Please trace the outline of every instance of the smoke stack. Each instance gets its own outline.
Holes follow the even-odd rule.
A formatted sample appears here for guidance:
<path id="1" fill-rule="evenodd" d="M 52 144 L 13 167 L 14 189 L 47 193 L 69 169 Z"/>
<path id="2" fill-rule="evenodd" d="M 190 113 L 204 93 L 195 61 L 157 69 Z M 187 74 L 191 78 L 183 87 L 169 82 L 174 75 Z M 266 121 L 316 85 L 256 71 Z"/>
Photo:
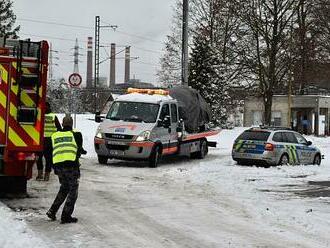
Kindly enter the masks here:
<path id="1" fill-rule="evenodd" d="M 86 87 L 89 88 L 93 88 L 93 53 L 93 37 L 88 37 L 87 50 L 87 70 L 86 83 Z"/>
<path id="2" fill-rule="evenodd" d="M 124 82 L 127 83 L 130 79 L 130 46 L 127 46 L 125 50 L 125 77 Z"/>
<path id="3" fill-rule="evenodd" d="M 110 81 L 109 85 L 110 89 L 116 88 L 115 87 L 115 83 L 116 77 L 115 73 L 116 61 L 116 44 L 114 43 L 111 44 L 110 61 Z"/>

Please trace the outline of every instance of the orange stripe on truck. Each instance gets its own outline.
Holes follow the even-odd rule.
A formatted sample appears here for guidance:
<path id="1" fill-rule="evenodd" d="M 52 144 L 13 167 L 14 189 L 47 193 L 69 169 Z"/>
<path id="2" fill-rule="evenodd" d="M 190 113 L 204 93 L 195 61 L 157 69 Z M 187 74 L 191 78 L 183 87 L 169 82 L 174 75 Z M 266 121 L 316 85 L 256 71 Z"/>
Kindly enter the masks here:
<path id="1" fill-rule="evenodd" d="M 170 148 L 164 148 L 162 154 L 170 154 L 174 153 L 178 151 L 178 147 L 172 147 Z"/>
<path id="2" fill-rule="evenodd" d="M 216 135 L 220 133 L 220 130 L 215 130 L 211 131 L 205 132 L 194 134 L 190 134 L 186 135 L 183 139 L 183 141 L 186 141 L 198 139 L 205 137 L 212 136 Z"/>
<path id="3" fill-rule="evenodd" d="M 152 142 L 131 142 L 130 144 L 131 146 L 142 147 L 153 147 L 154 145 L 154 143 Z"/>

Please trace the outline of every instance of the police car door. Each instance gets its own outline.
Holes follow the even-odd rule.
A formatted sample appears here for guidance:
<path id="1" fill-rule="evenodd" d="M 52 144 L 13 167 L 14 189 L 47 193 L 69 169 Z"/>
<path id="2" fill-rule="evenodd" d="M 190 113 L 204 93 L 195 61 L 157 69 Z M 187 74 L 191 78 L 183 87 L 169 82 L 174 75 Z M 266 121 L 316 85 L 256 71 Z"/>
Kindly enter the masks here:
<path id="1" fill-rule="evenodd" d="M 297 153 L 301 160 L 300 163 L 305 164 L 309 164 L 313 163 L 314 155 L 312 150 L 307 144 L 307 140 L 301 135 L 297 133 L 294 133 L 298 143 L 297 148 Z"/>
<path id="2" fill-rule="evenodd" d="M 284 147 L 289 156 L 289 160 L 290 164 L 297 164 L 301 163 L 301 159 L 300 156 L 302 155 L 299 155 L 297 150 L 299 149 L 298 147 L 299 145 L 295 136 L 293 132 L 284 132 L 282 133 L 283 137 L 283 140 L 285 143 Z"/>

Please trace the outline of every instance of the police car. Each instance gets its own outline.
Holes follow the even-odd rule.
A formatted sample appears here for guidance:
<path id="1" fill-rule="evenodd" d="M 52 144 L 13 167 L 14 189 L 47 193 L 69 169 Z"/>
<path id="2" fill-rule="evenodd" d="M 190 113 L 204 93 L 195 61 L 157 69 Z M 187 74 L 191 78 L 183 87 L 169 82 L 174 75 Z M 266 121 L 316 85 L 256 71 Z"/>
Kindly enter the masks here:
<path id="1" fill-rule="evenodd" d="M 303 136 L 298 133 L 288 129 L 282 128 L 265 128 L 261 127 L 259 128 L 252 128 L 245 131 L 235 140 L 232 151 L 232 158 L 239 164 L 250 164 L 261 165 L 267 167 L 273 165 L 300 164 L 313 164 L 320 165 L 322 157 L 320 150 L 317 147 L 313 146 L 311 141 L 307 141 Z"/>

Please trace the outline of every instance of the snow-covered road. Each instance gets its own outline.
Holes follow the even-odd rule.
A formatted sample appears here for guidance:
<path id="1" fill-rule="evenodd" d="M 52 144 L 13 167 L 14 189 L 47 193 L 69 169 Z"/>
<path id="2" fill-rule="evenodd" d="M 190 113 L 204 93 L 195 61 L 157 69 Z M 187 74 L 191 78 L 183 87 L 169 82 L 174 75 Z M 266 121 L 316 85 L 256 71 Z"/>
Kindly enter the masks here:
<path id="1" fill-rule="evenodd" d="M 162 162 L 158 168 L 149 168 L 144 164 L 132 162 L 110 161 L 107 166 L 97 164 L 92 150 L 91 137 L 86 137 L 86 147 L 89 151 L 89 156 L 82 159 L 82 175 L 80 183 L 79 197 L 76 206 L 75 214 L 79 219 L 78 224 L 60 225 L 59 221 L 51 222 L 46 218 L 45 213 L 55 196 L 58 186 L 57 178 L 53 174 L 49 183 L 29 180 L 29 199 L 9 199 L 2 201 L 13 210 L 11 212 L 0 204 L 0 247 L 142 247 L 281 247 L 330 247 L 330 207 L 329 192 L 330 160 L 326 157 L 321 166 L 285 166 L 269 168 L 244 167 L 238 166 L 231 160 L 230 151 L 232 142 L 242 129 L 223 131 L 216 139 L 219 143 L 219 147 L 212 150 L 205 160 L 171 159 Z M 309 137 L 321 148 L 325 155 L 329 154 L 328 144 L 330 139 Z"/>

